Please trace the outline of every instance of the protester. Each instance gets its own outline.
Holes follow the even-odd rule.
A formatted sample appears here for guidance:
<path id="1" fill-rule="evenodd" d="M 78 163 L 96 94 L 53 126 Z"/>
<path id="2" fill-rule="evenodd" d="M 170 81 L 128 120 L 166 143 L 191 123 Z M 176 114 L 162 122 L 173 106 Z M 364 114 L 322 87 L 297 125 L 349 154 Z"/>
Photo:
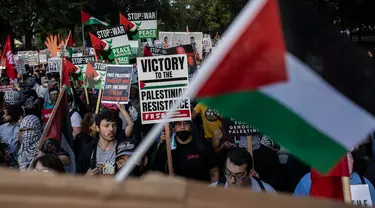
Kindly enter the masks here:
<path id="1" fill-rule="evenodd" d="M 137 85 L 133 85 L 131 86 L 130 95 L 130 102 L 132 106 L 136 109 L 139 114 L 140 112 L 140 104 L 139 91 Z"/>
<path id="2" fill-rule="evenodd" d="M 63 165 L 61 161 L 56 155 L 52 154 L 46 154 L 39 157 L 36 157 L 36 158 L 33 164 L 32 169 L 37 172 L 50 172 L 61 173 L 65 173 L 65 171 Z"/>
<path id="3" fill-rule="evenodd" d="M 195 119 L 197 115 L 200 115 L 201 118 L 203 123 L 204 134 L 206 139 L 211 139 L 213 136 L 214 131 L 218 129 L 222 124 L 221 123 L 217 117 L 216 113 L 211 109 L 207 107 L 203 104 L 202 103 L 198 103 L 195 107 L 192 113 L 192 118 Z"/>
<path id="4" fill-rule="evenodd" d="M 44 77 L 41 77 L 41 84 L 37 89 L 36 91 L 39 98 L 43 98 L 45 102 L 49 102 L 48 97 L 49 97 L 48 94 L 48 80 L 46 76 L 42 76 Z"/>
<path id="5" fill-rule="evenodd" d="M 22 115 L 22 109 L 18 106 L 14 105 L 10 105 L 5 108 L 4 111 L 3 119 L 5 123 L 4 124 L 0 126 L 0 140 L 9 146 L 6 149 L 8 153 L 13 157 L 14 153 L 18 150 L 18 139 L 20 127 L 19 125 L 19 121 Z"/>
<path id="6" fill-rule="evenodd" d="M 125 166 L 130 157 L 134 154 L 135 149 L 138 147 L 139 143 L 140 142 L 134 139 L 127 139 L 119 143 L 116 154 L 116 160 L 117 170 L 118 170 Z M 137 162 L 136 166 L 132 171 L 130 175 L 130 176 L 137 177 L 142 175 L 145 171 L 145 167 L 147 166 L 148 160 L 147 156 L 144 156 L 141 160 Z"/>
<path id="7" fill-rule="evenodd" d="M 59 142 L 55 139 L 51 138 L 47 139 L 46 139 L 43 144 L 41 149 L 41 153 L 38 155 L 51 154 L 56 155 L 61 161 L 64 166 L 68 166 L 71 165 L 71 161 L 70 156 L 61 146 Z"/>
<path id="8" fill-rule="evenodd" d="M 39 142 L 41 135 L 42 126 L 41 125 L 40 120 L 37 116 L 33 115 L 27 115 L 27 116 L 23 118 L 20 127 L 21 140 L 20 141 L 21 145 L 18 154 L 18 162 L 20 169 L 26 169 L 31 163 L 34 157 L 37 153 Z"/>
<path id="9" fill-rule="evenodd" d="M 104 110 L 97 115 L 95 119 L 96 128 L 99 133 L 99 139 L 95 139 L 95 140 L 86 145 L 82 152 L 78 161 L 77 168 L 77 173 L 87 174 L 85 176 L 109 175 L 115 175 L 116 166 L 115 168 L 116 161 L 116 152 L 118 143 L 116 139 L 117 126 L 116 122 L 117 116 L 113 111 Z"/>
<path id="10" fill-rule="evenodd" d="M 249 188 L 253 191 L 270 193 L 274 193 L 276 192 L 273 187 L 257 178 L 253 169 L 253 160 L 251 154 L 244 148 L 237 148 L 228 153 L 225 169 L 224 175 L 226 176 L 215 183 L 211 184 L 211 186 L 237 187 Z"/>
<path id="11" fill-rule="evenodd" d="M 73 96 L 69 95 L 68 95 L 69 113 L 70 120 L 72 129 L 73 130 L 72 134 L 74 139 L 81 131 L 81 121 L 82 119 L 78 111 L 73 105 Z"/>
<path id="12" fill-rule="evenodd" d="M 366 184 L 368 185 L 371 198 L 372 201 L 375 201 L 375 190 L 373 184 L 366 178 L 353 171 L 353 169 L 354 161 L 351 153 L 348 153 L 347 156 L 348 162 L 348 166 L 350 177 L 350 185 L 357 185 Z M 310 195 L 311 185 L 311 173 L 308 173 L 304 176 L 303 176 L 299 183 L 297 185 L 294 191 L 293 195 L 296 196 L 308 196 Z"/>
<path id="13" fill-rule="evenodd" d="M 93 114 L 86 114 L 82 120 L 81 123 L 81 132 L 75 137 L 73 148 L 74 146 L 74 151 L 75 155 L 78 156 L 83 150 L 85 146 L 94 140 L 94 138 L 97 138 L 97 134 L 95 120 L 95 115 Z M 78 157 L 75 158 L 78 162 Z"/>
<path id="14" fill-rule="evenodd" d="M 201 181 L 213 182 L 219 180 L 219 171 L 217 165 L 216 154 L 211 143 L 200 138 L 198 130 L 193 125 L 191 121 L 179 121 L 173 123 L 173 134 L 171 139 L 176 142 L 176 148 L 172 150 L 172 154 L 173 168 L 175 175 Z M 164 141 L 165 137 L 161 139 L 161 143 L 156 153 L 153 169 L 162 172 L 167 172 L 167 165 L 166 146 Z"/>

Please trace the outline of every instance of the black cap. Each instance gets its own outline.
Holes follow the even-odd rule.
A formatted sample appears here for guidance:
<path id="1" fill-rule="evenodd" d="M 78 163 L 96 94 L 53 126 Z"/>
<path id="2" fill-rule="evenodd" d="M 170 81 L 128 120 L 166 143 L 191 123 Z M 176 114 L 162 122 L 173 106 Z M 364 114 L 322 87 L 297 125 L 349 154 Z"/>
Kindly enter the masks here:
<path id="1" fill-rule="evenodd" d="M 135 151 L 135 150 L 139 144 L 139 142 L 137 140 L 133 139 L 126 139 L 119 142 L 116 153 L 116 158 L 120 156 L 127 155 L 133 155 Z"/>

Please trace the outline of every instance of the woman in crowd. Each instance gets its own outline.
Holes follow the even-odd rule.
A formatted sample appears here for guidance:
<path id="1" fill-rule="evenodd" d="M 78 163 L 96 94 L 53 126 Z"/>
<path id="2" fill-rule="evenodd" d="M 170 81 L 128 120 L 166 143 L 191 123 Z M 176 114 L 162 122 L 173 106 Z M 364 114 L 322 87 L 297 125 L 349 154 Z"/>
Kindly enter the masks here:
<path id="1" fill-rule="evenodd" d="M 18 106 L 12 105 L 5 107 L 4 112 L 3 119 L 5 123 L 4 124 L 0 126 L 0 140 L 6 144 L 7 144 L 7 152 L 13 157 L 16 152 L 18 149 L 18 137 L 20 128 L 19 123 L 22 113 L 22 109 Z"/>
<path id="2" fill-rule="evenodd" d="M 97 134 L 95 122 L 95 114 L 86 114 L 82 120 L 81 123 L 81 133 L 79 133 L 76 137 L 74 141 L 74 152 L 76 156 L 77 156 L 82 152 L 84 147 L 89 143 L 96 138 L 97 138 Z M 76 161 L 78 158 L 78 157 L 76 157 Z"/>
<path id="3" fill-rule="evenodd" d="M 42 156 L 36 158 L 32 166 L 32 168 L 34 171 L 41 172 L 48 172 L 65 173 L 65 171 L 62 163 L 60 159 L 56 155 L 52 154 L 46 154 Z"/>

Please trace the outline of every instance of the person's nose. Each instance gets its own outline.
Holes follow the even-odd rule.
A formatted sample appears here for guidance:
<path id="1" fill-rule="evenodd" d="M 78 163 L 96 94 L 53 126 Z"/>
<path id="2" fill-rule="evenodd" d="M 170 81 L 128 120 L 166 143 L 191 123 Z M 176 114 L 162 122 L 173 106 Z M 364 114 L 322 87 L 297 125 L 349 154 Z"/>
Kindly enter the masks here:
<path id="1" fill-rule="evenodd" d="M 235 178 L 234 177 L 230 177 L 230 179 L 228 181 L 229 184 L 235 184 L 236 182 Z"/>

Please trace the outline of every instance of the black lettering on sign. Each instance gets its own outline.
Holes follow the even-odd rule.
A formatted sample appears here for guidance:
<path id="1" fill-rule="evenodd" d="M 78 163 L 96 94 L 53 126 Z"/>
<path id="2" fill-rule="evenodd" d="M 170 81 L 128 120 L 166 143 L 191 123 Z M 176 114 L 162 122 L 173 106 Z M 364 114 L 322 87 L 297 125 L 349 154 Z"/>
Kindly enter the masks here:
<path id="1" fill-rule="evenodd" d="M 95 56 L 82 56 L 80 57 L 73 57 L 71 58 L 71 62 L 75 65 L 85 65 L 90 61 L 95 61 Z"/>
<path id="2" fill-rule="evenodd" d="M 130 14 L 129 12 L 127 16 L 129 21 L 133 21 L 150 20 L 155 20 L 157 19 L 157 15 L 156 12 L 131 12 Z"/>
<path id="3" fill-rule="evenodd" d="M 117 36 L 126 35 L 126 33 L 125 29 L 123 25 L 120 25 L 109 28 L 103 29 L 104 30 L 99 30 L 95 32 L 97 37 L 100 39 L 105 39 L 115 37 Z"/>
<path id="4" fill-rule="evenodd" d="M 184 69 L 184 65 L 185 57 L 168 57 L 166 58 L 159 58 L 145 59 L 141 60 L 142 70 L 144 73 L 149 72 L 157 72 L 178 70 L 182 70 Z"/>

